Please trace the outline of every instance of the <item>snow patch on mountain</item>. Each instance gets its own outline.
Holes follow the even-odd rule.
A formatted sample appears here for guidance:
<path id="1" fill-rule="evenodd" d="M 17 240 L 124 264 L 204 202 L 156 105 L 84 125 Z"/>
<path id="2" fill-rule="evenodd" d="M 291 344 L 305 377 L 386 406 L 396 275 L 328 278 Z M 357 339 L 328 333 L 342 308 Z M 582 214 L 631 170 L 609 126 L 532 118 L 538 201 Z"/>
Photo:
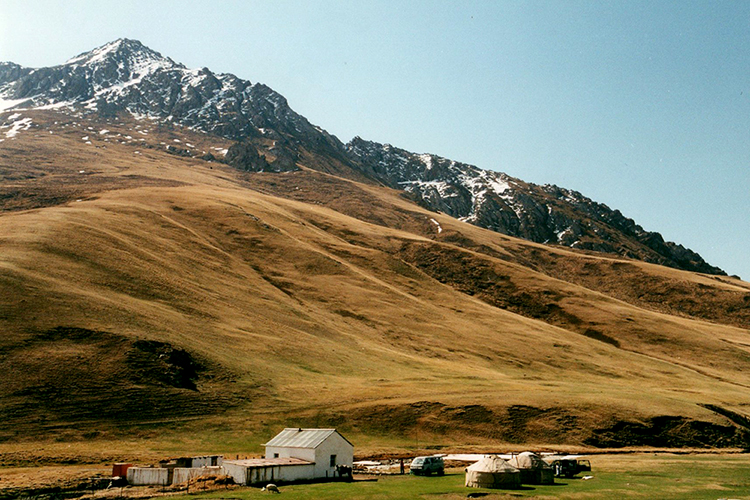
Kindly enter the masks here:
<path id="1" fill-rule="evenodd" d="M 17 99 L 10 99 L 4 98 L 0 94 L 0 112 L 10 110 L 18 107 L 22 104 L 26 103 L 30 100 L 25 98 Z"/>
<path id="2" fill-rule="evenodd" d="M 28 130 L 33 125 L 32 119 L 28 117 L 22 118 L 20 113 L 15 113 L 7 118 L 6 124 L 0 126 L 0 130 L 8 128 L 6 129 L 10 129 L 4 132 L 5 138 L 10 139 L 15 138 L 19 132 Z"/>

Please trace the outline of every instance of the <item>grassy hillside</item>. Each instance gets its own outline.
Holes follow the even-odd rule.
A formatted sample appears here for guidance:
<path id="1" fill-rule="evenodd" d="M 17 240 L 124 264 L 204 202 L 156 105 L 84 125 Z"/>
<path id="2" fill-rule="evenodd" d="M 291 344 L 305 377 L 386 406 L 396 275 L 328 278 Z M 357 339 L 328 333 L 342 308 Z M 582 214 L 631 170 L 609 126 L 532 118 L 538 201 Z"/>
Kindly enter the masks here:
<path id="1" fill-rule="evenodd" d="M 14 376 L 0 378 L 0 437 L 5 439 L 90 436 L 148 428 L 188 428 L 197 433 L 219 433 L 231 423 L 261 434 L 276 424 L 335 425 L 368 439 L 447 439 L 452 441 L 608 445 L 636 444 L 642 433 L 660 435 L 666 445 L 747 445 L 747 434 L 735 424 L 745 415 L 750 377 L 749 285 L 736 279 L 709 277 L 626 260 L 538 245 L 496 234 L 420 208 L 394 191 L 309 170 L 279 174 L 243 174 L 219 163 L 179 155 L 185 151 L 218 153 L 227 143 L 181 129 L 158 129 L 146 121 L 93 122 L 50 112 L 25 112 L 35 125 L 0 144 L 0 369 Z M 306 153 L 303 161 L 323 161 Z M 611 426 L 628 420 L 625 430 Z"/>

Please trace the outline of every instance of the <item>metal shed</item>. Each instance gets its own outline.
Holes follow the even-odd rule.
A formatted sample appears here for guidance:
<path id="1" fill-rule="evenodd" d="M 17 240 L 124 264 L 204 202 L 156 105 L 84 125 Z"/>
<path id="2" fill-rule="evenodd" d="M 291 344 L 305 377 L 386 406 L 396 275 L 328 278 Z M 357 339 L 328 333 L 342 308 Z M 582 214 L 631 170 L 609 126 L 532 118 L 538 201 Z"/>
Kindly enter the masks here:
<path id="1" fill-rule="evenodd" d="M 163 468 L 153 468 L 131 467 L 127 469 L 127 480 L 130 485 L 154 485 L 165 486 L 170 484 L 170 470 Z"/>
<path id="2" fill-rule="evenodd" d="M 226 474 L 232 476 L 236 484 L 248 485 L 272 482 L 289 482 L 305 480 L 311 480 L 315 478 L 315 463 L 295 458 L 276 458 L 269 459 L 224 460 L 223 467 Z"/>

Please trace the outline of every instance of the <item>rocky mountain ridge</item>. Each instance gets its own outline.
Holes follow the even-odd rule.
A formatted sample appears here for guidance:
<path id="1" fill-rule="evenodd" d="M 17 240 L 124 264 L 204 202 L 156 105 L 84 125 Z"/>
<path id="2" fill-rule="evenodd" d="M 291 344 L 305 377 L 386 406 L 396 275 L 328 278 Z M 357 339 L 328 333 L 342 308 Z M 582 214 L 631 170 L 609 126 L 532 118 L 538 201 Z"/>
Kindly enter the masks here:
<path id="1" fill-rule="evenodd" d="M 620 212 L 590 199 L 577 192 L 552 185 L 534 185 L 500 172 L 486 170 L 430 154 L 417 154 L 385 144 L 381 144 L 356 137 L 345 146 L 350 154 L 373 171 L 377 178 L 391 187 L 412 193 L 422 204 L 434 210 L 440 211 L 466 222 L 498 232 L 545 244 L 557 244 L 578 249 L 617 254 L 671 267 L 713 274 L 724 274 L 722 270 L 708 264 L 696 253 L 677 244 L 665 241 L 659 233 L 647 231 Z"/>
<path id="2" fill-rule="evenodd" d="M 331 158 L 357 175 L 409 193 L 424 206 L 478 226 L 541 243 L 557 244 L 579 249 L 617 254 L 681 269 L 712 274 L 725 274 L 722 270 L 707 263 L 696 253 L 677 244 L 665 241 L 658 233 L 646 231 L 621 213 L 573 191 L 551 185 L 537 186 L 506 175 L 429 154 L 419 154 L 356 137 L 346 145 L 291 109 L 284 97 L 263 84 L 246 81 L 231 74 L 215 74 L 207 68 L 189 69 L 134 40 L 120 39 L 72 58 L 60 66 L 36 69 L 26 68 L 14 63 L 0 63 L 0 109 L 36 108 L 81 109 L 106 116 L 124 112 L 162 122 L 175 124 L 238 141 L 238 149 L 230 151 L 229 159 L 242 159 L 238 167 L 249 170 L 293 171 L 300 148 L 313 152 L 325 161 Z M 265 151 L 261 143 L 274 145 Z"/>

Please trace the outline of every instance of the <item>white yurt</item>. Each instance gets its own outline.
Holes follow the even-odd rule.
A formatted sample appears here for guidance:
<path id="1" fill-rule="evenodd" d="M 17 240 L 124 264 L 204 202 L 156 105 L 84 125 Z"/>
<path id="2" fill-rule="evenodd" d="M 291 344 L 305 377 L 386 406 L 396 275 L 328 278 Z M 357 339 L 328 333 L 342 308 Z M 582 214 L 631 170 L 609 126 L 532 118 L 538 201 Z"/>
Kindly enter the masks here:
<path id="1" fill-rule="evenodd" d="M 548 464 L 538 455 L 532 452 L 523 452 L 510 458 L 508 462 L 520 471 L 521 481 L 525 484 L 554 484 L 554 469 Z"/>
<path id="2" fill-rule="evenodd" d="M 505 460 L 497 456 L 486 456 L 466 469 L 465 486 L 477 488 L 517 488 L 521 486 L 521 482 L 520 473 L 518 469 L 512 466 Z"/>

